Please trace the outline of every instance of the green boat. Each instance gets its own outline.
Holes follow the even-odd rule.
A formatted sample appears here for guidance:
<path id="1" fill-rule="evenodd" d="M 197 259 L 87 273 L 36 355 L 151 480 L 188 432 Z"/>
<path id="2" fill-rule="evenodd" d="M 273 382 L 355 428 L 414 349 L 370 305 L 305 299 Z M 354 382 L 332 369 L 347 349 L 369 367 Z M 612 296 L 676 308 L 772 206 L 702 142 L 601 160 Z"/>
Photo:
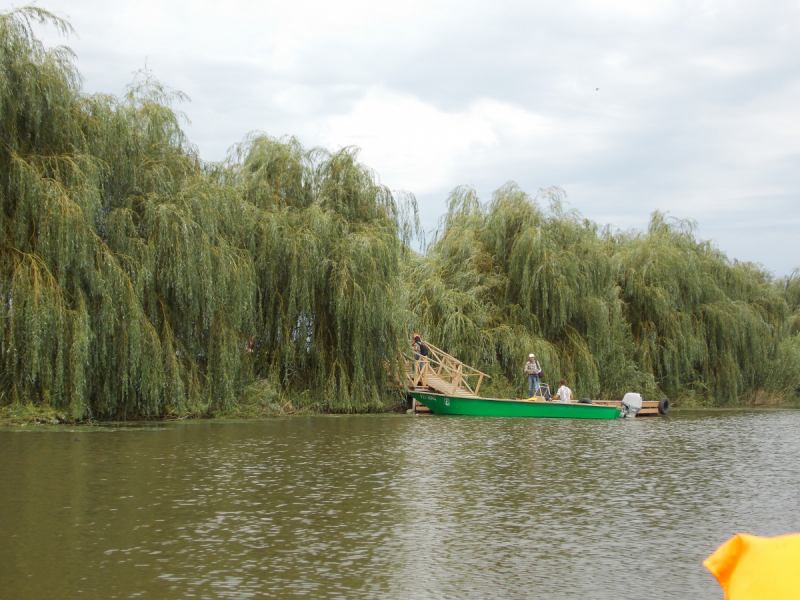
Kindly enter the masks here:
<path id="1" fill-rule="evenodd" d="M 570 418 L 579 419 L 615 419 L 620 417 L 622 411 L 620 407 L 580 403 L 566 403 L 537 401 L 450 396 L 434 393 L 411 391 L 410 395 L 418 402 L 437 414 L 494 417 Z"/>

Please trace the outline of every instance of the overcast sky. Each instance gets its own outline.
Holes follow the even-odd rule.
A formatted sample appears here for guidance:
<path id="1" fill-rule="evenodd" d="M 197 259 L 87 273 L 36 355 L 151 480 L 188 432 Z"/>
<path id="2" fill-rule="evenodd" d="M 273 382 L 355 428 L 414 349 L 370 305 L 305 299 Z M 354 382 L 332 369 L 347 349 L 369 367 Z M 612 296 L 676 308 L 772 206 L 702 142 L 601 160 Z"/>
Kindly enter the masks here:
<path id="1" fill-rule="evenodd" d="M 46 33 L 47 42 L 64 43 L 75 49 L 87 92 L 121 93 L 144 63 L 164 84 L 187 93 L 192 101 L 181 107 L 192 122 L 185 129 L 205 160 L 218 160 L 250 131 L 261 130 L 274 136 L 295 135 L 305 146 L 360 146 L 362 160 L 377 171 L 383 184 L 415 193 L 426 229 L 434 229 L 450 189 L 472 183 L 484 200 L 509 179 L 530 193 L 551 185 L 565 189 L 569 205 L 594 221 L 624 229 L 645 227 L 653 209 L 698 222 L 700 238 L 713 240 L 732 259 L 759 262 L 780 277 L 800 264 L 800 1 L 563 0 L 559 2 L 417 1 L 172 1 L 41 0 L 37 4 L 69 19 L 78 35 L 65 40 Z"/>

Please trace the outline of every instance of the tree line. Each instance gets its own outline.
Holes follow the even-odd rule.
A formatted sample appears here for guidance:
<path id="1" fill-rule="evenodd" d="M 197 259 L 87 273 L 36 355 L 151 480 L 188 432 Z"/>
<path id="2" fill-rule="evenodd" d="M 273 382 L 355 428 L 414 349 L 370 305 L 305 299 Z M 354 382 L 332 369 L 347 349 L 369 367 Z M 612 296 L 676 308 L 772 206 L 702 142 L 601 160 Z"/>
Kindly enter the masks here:
<path id="1" fill-rule="evenodd" d="M 403 369 L 402 359 L 412 328 L 452 354 L 491 374 L 490 392 L 515 396 L 523 389 L 522 364 L 530 350 L 542 359 L 548 379 L 567 378 L 579 395 L 612 397 L 629 390 L 725 403 L 762 393 L 789 399 L 800 384 L 800 275 L 775 279 L 759 265 L 732 262 L 714 246 L 697 238 L 693 224 L 655 213 L 646 232 L 620 232 L 600 226 L 565 208 L 563 192 L 554 187 L 530 196 L 510 182 L 483 203 L 469 187 L 455 188 L 435 234 L 420 254 L 411 248 L 421 235 L 413 196 L 392 194 L 358 158 L 358 149 L 305 149 L 297 140 L 254 133 L 233 147 L 221 163 L 204 162 L 181 128 L 182 115 L 174 106 L 184 98 L 141 71 L 122 97 L 84 93 L 73 53 L 66 47 L 45 47 L 32 28 L 44 22 L 67 34 L 71 25 L 41 8 L 27 7 L 0 14 L 0 405 L 31 403 L 64 411 L 73 419 L 216 414 L 252 404 L 277 407 L 288 396 L 298 406 L 333 412 L 380 412 L 403 400 L 402 393 L 389 391 Z"/>

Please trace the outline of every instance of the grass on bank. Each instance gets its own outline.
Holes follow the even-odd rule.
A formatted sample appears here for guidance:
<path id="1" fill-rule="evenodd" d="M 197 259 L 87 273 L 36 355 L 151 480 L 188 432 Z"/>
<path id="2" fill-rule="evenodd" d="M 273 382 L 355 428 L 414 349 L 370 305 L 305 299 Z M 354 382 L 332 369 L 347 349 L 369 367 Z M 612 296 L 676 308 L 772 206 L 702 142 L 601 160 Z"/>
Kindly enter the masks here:
<path id="1" fill-rule="evenodd" d="M 168 421 L 214 419 L 253 419 L 286 416 L 315 415 L 330 414 L 323 403 L 316 402 L 308 390 L 298 393 L 288 393 L 268 379 L 260 379 L 247 386 L 237 401 L 223 408 L 216 407 L 207 402 L 200 405 L 193 410 L 180 412 L 175 411 L 162 415 L 140 415 L 132 417 L 123 415 L 121 421 Z M 69 412 L 45 404 L 30 402 L 18 402 L 2 405 L 2 399 L 0 395 L 0 426 L 60 425 L 95 425 L 98 421 L 90 415 L 75 419 Z M 371 411 L 375 413 L 395 413 L 404 412 L 408 407 L 402 393 L 395 391 L 385 393 L 382 409 Z M 100 420 L 111 422 L 109 418 Z"/>

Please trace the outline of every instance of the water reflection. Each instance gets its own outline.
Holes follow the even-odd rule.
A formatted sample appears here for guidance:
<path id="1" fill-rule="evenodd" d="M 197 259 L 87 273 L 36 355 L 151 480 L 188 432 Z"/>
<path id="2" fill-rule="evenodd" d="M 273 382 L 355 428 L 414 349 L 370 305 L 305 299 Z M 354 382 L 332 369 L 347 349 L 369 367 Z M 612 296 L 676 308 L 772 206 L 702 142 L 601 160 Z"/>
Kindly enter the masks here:
<path id="1" fill-rule="evenodd" d="M 373 417 L 296 418 L 244 423 L 195 423 L 110 430 L 0 431 L 0 598 L 84 597 L 88 598 L 171 597 L 224 598 L 286 597 L 579 598 L 723 598 L 700 562 L 720 543 L 739 530 L 767 536 L 800 530 L 796 491 L 800 482 L 800 412 L 695 412 L 667 418 L 590 422 L 561 420 Z"/>

